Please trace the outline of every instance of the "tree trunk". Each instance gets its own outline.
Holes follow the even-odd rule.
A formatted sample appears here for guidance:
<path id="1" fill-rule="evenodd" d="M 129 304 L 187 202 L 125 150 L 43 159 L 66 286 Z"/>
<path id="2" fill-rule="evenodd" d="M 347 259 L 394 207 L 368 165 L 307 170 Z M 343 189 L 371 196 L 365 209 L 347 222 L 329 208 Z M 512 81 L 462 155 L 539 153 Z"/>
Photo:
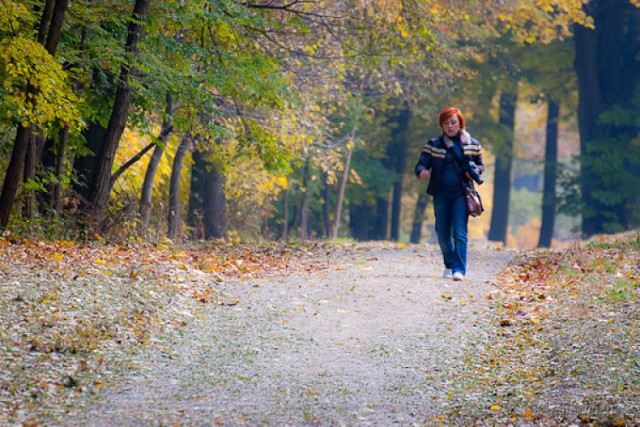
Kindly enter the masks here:
<path id="1" fill-rule="evenodd" d="M 204 211 L 204 221 L 205 239 L 209 240 L 214 239 L 223 238 L 226 233 L 226 200 L 224 191 L 226 179 L 213 164 L 209 164 L 205 176 Z"/>
<path id="2" fill-rule="evenodd" d="M 497 241 L 506 244 L 508 227 L 510 194 L 511 190 L 511 176 L 513 153 L 513 138 L 515 122 L 515 114 L 517 95 L 507 92 L 503 92 L 500 99 L 500 105 L 499 124 L 504 128 L 508 135 L 503 142 L 500 147 L 496 147 L 496 157 L 494 182 L 493 209 L 490 228 L 488 235 L 489 241 Z"/>
<path id="3" fill-rule="evenodd" d="M 328 181 L 328 173 L 324 173 L 323 192 L 323 212 L 324 232 L 325 230 L 324 237 L 329 239 L 332 234 L 331 211 L 331 186 Z"/>
<path id="4" fill-rule="evenodd" d="M 104 138 L 105 128 L 96 122 L 90 121 L 83 132 L 83 136 L 86 142 L 86 147 L 92 154 L 80 156 L 76 156 L 74 160 L 73 169 L 78 177 L 77 182 L 74 186 L 74 192 L 78 194 L 86 208 L 88 205 L 95 179 L 95 174 L 97 166 L 97 158 L 96 153 L 100 153 Z"/>
<path id="5" fill-rule="evenodd" d="M 411 234 L 410 238 L 410 242 L 414 244 L 418 244 L 421 239 L 421 232 L 424 219 L 424 213 L 429 201 L 429 195 L 425 192 L 421 192 L 417 200 L 414 215 Z"/>
<path id="6" fill-rule="evenodd" d="M 117 86 L 114 104 L 109 122 L 105 133 L 101 151 L 98 155 L 96 173 L 90 199 L 92 214 L 99 220 L 108 203 L 112 187 L 111 171 L 120 139 L 126 125 L 131 95 L 133 89 L 128 80 L 132 74 L 131 61 L 127 61 L 121 68 Z M 126 53 L 135 58 L 138 52 L 138 43 L 143 34 L 144 26 L 142 22 L 147 13 L 151 0 L 136 0 L 128 31 L 128 36 L 125 48 Z"/>
<path id="7" fill-rule="evenodd" d="M 580 183 L 583 206 L 582 232 L 585 237 L 600 233 L 623 229 L 628 226 L 626 208 L 629 190 L 635 188 L 637 178 L 625 183 L 625 174 L 614 168 L 606 169 L 602 165 L 611 165 L 613 161 L 626 170 L 630 166 L 624 157 L 633 149 L 628 143 L 637 136 L 637 127 L 604 122 L 600 120 L 603 113 L 610 112 L 615 106 L 629 112 L 634 109 L 633 100 L 640 82 L 640 59 L 638 55 L 640 41 L 637 37 L 640 25 L 640 10 L 627 1 L 613 0 L 590 1 L 585 7 L 594 20 L 595 30 L 576 25 L 574 30 L 575 52 L 575 68 L 578 79 L 579 102 L 578 107 L 578 118 L 581 150 Z"/>
<path id="8" fill-rule="evenodd" d="M 360 241 L 366 241 L 371 240 L 370 225 L 371 224 L 372 210 L 371 206 L 365 205 L 361 205 L 357 206 L 351 206 L 349 211 L 350 221 L 349 220 L 352 237 Z"/>
<path id="9" fill-rule="evenodd" d="M 546 131 L 546 140 L 543 193 L 542 210 L 542 220 L 538 247 L 543 247 L 547 248 L 551 246 L 554 229 L 556 206 L 556 190 L 557 168 L 558 137 L 559 103 L 549 98 Z"/>
<path id="10" fill-rule="evenodd" d="M 281 238 L 283 241 L 287 241 L 289 236 L 289 203 L 290 187 L 289 185 L 285 191 L 285 195 L 283 205 L 283 228 Z"/>
<path id="11" fill-rule="evenodd" d="M 169 202 L 168 213 L 168 238 L 174 240 L 178 237 L 180 218 L 179 219 L 180 209 L 179 195 L 180 189 L 180 178 L 185 157 L 190 147 L 192 142 L 190 133 L 186 132 L 175 154 L 170 180 Z"/>
<path id="12" fill-rule="evenodd" d="M 162 157 L 165 147 L 173 128 L 172 119 L 175 108 L 175 103 L 171 95 L 166 95 L 166 101 L 167 105 L 165 114 L 158 139 L 158 143 L 155 147 L 146 171 L 141 193 L 140 206 L 141 229 L 146 232 L 148 226 L 151 207 L 154 179 Z"/>
<path id="13" fill-rule="evenodd" d="M 37 41 L 44 46 L 46 40 L 47 34 L 53 11 L 55 0 L 46 0 L 39 25 L 38 32 Z"/>
<path id="14" fill-rule="evenodd" d="M 53 187 L 53 200 L 52 207 L 58 215 L 62 215 L 62 179 L 64 172 L 64 157 L 69 135 L 69 128 L 65 126 L 59 131 L 59 146 L 55 162 L 55 169 L 54 174 L 56 181 Z"/>
<path id="15" fill-rule="evenodd" d="M 192 238 L 198 240 L 205 238 L 204 223 L 204 201 L 203 197 L 205 190 L 205 183 L 206 163 L 200 150 L 196 146 L 192 153 L 192 166 L 190 186 L 190 190 L 189 209 L 187 223 L 192 231 Z"/>
<path id="16" fill-rule="evenodd" d="M 6 172 L 1 195 L 0 196 L 0 230 L 4 230 L 8 225 L 21 177 L 22 171 L 29 146 L 29 140 L 31 133 L 31 127 L 19 126 L 17 131 L 11 158 Z"/>
<path id="17" fill-rule="evenodd" d="M 339 191 L 337 199 L 335 220 L 332 232 L 332 239 L 337 239 L 339 230 L 342 212 L 342 207 L 344 199 L 348 178 L 350 171 L 350 166 L 353 148 L 349 146 L 347 153 L 344 170 L 341 180 Z M 355 134 L 355 129 L 353 133 Z"/>
<path id="18" fill-rule="evenodd" d="M 401 209 L 402 192 L 408 146 L 408 139 L 407 135 L 411 114 L 411 110 L 408 108 L 401 110 L 396 120 L 397 125 L 392 132 L 392 143 L 395 152 L 393 168 L 395 173 L 395 178 L 392 192 L 391 213 L 391 240 L 395 241 L 399 241 L 400 235 Z"/>
<path id="19" fill-rule="evenodd" d="M 55 56 L 58 44 L 63 28 L 64 16 L 69 4 L 69 0 L 56 0 L 51 19 L 51 23 L 50 23 L 46 41 L 44 45 L 46 50 L 51 56 Z"/>
<path id="20" fill-rule="evenodd" d="M 373 232 L 372 238 L 375 240 L 385 240 L 388 238 L 389 210 L 390 204 L 389 199 L 392 190 L 388 190 L 390 191 L 383 196 L 385 197 L 379 196 L 376 199 L 376 204 L 374 212 Z"/>
<path id="21" fill-rule="evenodd" d="M 44 143 L 41 156 L 40 154 L 41 172 L 45 175 L 50 174 L 55 178 L 55 182 L 49 183 L 46 193 L 42 195 L 39 208 L 41 212 L 46 212 L 47 208 L 54 211 L 58 214 L 61 214 L 62 181 L 64 170 L 64 155 L 68 140 L 69 130 L 66 126 L 59 129 L 56 138 L 49 136 Z"/>
<path id="22" fill-rule="evenodd" d="M 40 139 L 38 133 L 32 131 L 29 140 L 25 158 L 23 181 L 26 184 L 32 181 L 36 178 L 36 164 L 37 152 L 38 152 L 36 139 Z M 33 219 L 35 215 L 36 199 L 35 190 L 31 189 L 27 191 L 26 190 L 23 199 L 23 217 L 27 219 Z"/>
<path id="23" fill-rule="evenodd" d="M 300 199 L 295 211 L 294 228 L 297 232 L 298 237 L 304 240 L 308 239 L 307 229 L 308 227 L 308 196 L 309 188 L 308 183 L 309 179 L 310 165 L 309 159 L 307 159 L 303 171 L 303 180 L 300 195 Z"/>

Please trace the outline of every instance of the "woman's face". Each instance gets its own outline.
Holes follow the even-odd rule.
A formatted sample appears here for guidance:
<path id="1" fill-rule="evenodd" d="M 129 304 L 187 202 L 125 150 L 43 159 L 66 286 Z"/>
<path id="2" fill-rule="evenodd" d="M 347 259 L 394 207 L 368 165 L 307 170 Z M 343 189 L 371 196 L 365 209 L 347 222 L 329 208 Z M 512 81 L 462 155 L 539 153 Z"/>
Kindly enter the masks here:
<path id="1" fill-rule="evenodd" d="M 442 123 L 442 127 L 444 132 L 450 137 L 457 135 L 460 130 L 460 122 L 458 116 L 454 114 Z"/>

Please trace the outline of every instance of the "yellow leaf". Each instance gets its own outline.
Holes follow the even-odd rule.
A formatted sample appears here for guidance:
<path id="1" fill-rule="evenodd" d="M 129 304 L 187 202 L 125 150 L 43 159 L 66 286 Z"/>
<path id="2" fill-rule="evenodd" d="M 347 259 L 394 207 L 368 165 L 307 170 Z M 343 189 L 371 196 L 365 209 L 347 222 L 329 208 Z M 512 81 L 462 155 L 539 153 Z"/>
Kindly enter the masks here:
<path id="1" fill-rule="evenodd" d="M 493 405 L 489 408 L 494 411 L 498 411 L 501 410 L 501 406 L 497 405 Z"/>

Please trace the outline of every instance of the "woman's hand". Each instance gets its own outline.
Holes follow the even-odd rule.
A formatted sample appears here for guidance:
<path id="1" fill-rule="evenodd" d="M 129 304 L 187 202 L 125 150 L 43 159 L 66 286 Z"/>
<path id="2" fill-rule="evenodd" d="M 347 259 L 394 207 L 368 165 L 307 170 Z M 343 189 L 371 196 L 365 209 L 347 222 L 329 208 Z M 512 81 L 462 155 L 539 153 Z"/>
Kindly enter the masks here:
<path id="1" fill-rule="evenodd" d="M 429 177 L 430 171 L 426 169 L 424 169 L 420 172 L 419 177 L 419 179 L 423 180 L 427 180 Z"/>

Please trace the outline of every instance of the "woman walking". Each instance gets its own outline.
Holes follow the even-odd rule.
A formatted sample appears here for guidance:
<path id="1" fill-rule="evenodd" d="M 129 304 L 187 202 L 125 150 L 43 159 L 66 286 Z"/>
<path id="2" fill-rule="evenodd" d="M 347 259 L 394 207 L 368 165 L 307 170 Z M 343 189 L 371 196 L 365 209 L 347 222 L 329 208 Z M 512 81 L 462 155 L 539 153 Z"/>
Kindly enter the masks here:
<path id="1" fill-rule="evenodd" d="M 463 185 L 474 185 L 470 181 L 472 177 L 479 183 L 483 181 L 478 177 L 484 170 L 480 144 L 465 130 L 465 118 L 459 109 L 452 107 L 443 109 L 439 117 L 439 124 L 443 131 L 441 136 L 431 139 L 425 144 L 415 168 L 416 175 L 423 180 L 430 179 L 427 190 L 428 194 L 432 195 L 435 218 L 435 228 L 445 267 L 443 277 L 459 281 L 465 278 L 468 235 L 468 218 Z"/>

